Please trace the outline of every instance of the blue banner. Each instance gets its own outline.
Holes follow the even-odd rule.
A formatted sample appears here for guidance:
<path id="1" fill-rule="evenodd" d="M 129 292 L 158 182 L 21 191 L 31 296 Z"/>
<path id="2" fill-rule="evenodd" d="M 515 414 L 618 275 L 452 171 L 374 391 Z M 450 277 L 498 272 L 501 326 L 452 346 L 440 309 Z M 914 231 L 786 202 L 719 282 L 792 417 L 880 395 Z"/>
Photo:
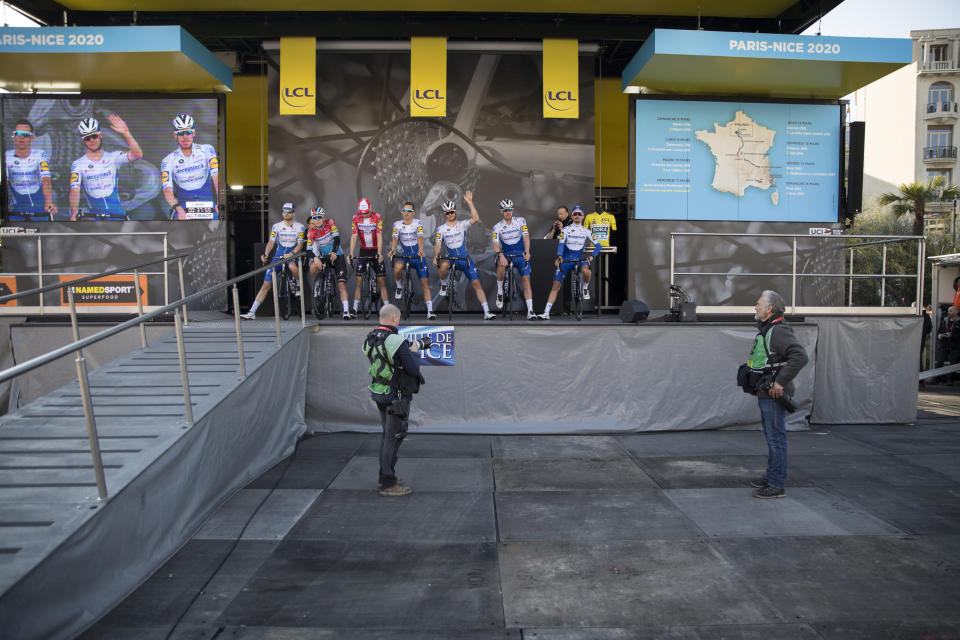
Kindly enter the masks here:
<path id="1" fill-rule="evenodd" d="M 421 365 L 435 365 L 454 366 L 454 326 L 401 326 L 398 333 L 408 340 L 416 340 L 423 336 L 428 336 L 433 344 L 429 349 L 420 351 Z"/>

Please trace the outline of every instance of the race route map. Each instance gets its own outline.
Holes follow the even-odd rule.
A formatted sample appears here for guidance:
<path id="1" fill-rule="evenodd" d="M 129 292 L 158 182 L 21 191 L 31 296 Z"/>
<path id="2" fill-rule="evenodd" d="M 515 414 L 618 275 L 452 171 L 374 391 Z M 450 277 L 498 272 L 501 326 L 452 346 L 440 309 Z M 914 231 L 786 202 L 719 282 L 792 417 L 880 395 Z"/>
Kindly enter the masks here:
<path id="1" fill-rule="evenodd" d="M 743 196 L 747 188 L 754 187 L 765 190 L 774 187 L 776 180 L 771 175 L 770 159 L 767 153 L 773 144 L 776 132 L 757 123 L 742 111 L 737 111 L 733 120 L 721 126 L 715 122 L 713 131 L 701 130 L 695 132 L 696 138 L 708 145 L 717 162 L 711 187 L 719 191 L 732 193 L 739 197 Z M 778 205 L 779 194 L 775 189 L 771 195 L 772 205 Z"/>

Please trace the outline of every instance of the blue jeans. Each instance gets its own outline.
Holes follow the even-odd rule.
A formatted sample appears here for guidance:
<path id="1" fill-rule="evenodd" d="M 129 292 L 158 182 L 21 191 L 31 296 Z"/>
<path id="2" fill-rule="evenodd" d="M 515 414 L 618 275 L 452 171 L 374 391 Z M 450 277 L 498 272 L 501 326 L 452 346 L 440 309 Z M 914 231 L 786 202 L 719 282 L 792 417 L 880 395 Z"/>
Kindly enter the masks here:
<path id="1" fill-rule="evenodd" d="M 768 446 L 768 463 L 766 473 L 766 480 L 769 485 L 779 489 L 784 488 L 787 472 L 787 444 L 785 419 L 786 411 L 776 399 L 760 397 L 758 401 L 765 438 Z"/>

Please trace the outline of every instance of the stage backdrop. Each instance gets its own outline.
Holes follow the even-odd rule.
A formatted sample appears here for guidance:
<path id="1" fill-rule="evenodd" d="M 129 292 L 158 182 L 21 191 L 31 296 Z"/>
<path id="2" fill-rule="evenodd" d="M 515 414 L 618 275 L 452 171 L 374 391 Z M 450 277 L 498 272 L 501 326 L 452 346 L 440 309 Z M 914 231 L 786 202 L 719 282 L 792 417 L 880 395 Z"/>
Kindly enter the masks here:
<path id="1" fill-rule="evenodd" d="M 374 210 L 384 215 L 384 237 L 387 241 L 404 200 L 413 202 L 424 225 L 428 257 L 433 258 L 433 231 L 442 222 L 441 203 L 452 199 L 460 205 L 459 219 L 470 216 L 461 199 L 464 190 L 471 190 L 482 220 L 468 232 L 468 250 L 476 262 L 488 297 L 495 290 L 490 230 L 501 218 L 497 205 L 503 197 L 515 201 L 515 216 L 526 217 L 533 238 L 545 235 L 559 205 L 580 204 L 592 212 L 594 185 L 594 123 L 592 58 L 580 57 L 580 119 L 543 119 L 541 55 L 447 54 L 447 118 L 411 118 L 409 114 L 410 54 L 322 54 L 317 61 L 317 116 L 279 116 L 279 74 L 271 70 L 269 95 L 269 180 L 272 222 L 279 220 L 279 205 L 290 200 L 298 207 L 298 220 L 305 221 L 309 207 L 320 203 L 336 221 L 345 241 L 349 242 L 349 223 L 361 196 L 371 199 Z M 466 299 L 472 309 L 478 308 L 472 293 Z M 432 286 L 436 287 L 436 273 L 431 269 Z"/>

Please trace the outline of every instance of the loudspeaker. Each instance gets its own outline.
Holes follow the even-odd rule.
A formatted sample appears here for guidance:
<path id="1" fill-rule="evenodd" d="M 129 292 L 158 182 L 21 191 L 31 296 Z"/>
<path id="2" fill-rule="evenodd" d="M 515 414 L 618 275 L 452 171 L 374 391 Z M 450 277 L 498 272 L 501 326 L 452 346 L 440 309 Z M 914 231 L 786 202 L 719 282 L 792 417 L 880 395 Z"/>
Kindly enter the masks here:
<path id="1" fill-rule="evenodd" d="M 644 302 L 637 300 L 627 300 L 622 305 L 619 311 L 619 317 L 622 322 L 629 323 L 633 323 L 645 321 L 649 315 L 650 309 Z"/>
<path id="2" fill-rule="evenodd" d="M 696 303 L 692 302 L 683 302 L 680 306 L 680 313 L 679 322 L 697 322 Z"/>
<path id="3" fill-rule="evenodd" d="M 865 131 L 865 122 L 858 121 L 849 123 L 849 149 L 847 173 L 847 191 L 846 198 L 848 215 L 852 218 L 862 210 Z"/>

